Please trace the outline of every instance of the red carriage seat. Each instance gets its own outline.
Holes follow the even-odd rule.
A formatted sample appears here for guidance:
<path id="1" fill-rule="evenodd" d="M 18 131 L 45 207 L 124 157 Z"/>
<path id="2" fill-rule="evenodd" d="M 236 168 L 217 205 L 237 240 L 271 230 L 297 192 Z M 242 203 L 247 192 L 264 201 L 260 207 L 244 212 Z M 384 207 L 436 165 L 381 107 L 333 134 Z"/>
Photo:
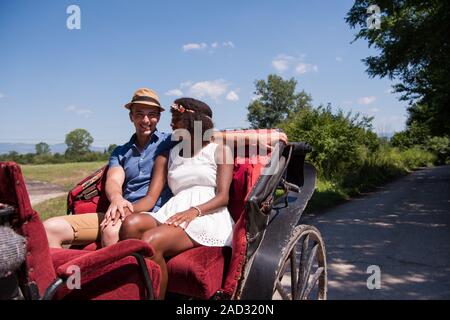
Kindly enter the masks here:
<path id="1" fill-rule="evenodd" d="M 246 226 L 248 221 L 245 211 L 246 200 L 261 173 L 261 169 L 265 166 L 268 157 L 258 157 L 250 161 L 246 159 L 236 159 L 234 169 L 228 208 L 235 222 L 232 244 L 232 248 L 226 247 L 199 247 L 184 252 L 174 257 L 168 261 L 168 270 L 169 274 L 168 291 L 175 293 L 202 299 L 218 298 L 232 298 L 242 274 L 242 268 L 245 261 L 247 247 Z"/>
<path id="2" fill-rule="evenodd" d="M 150 260 L 144 260 L 143 256 L 152 256 L 152 249 L 145 242 L 138 240 L 128 240 L 113 246 L 95 251 L 63 249 L 49 249 L 45 231 L 39 216 L 32 208 L 20 168 L 17 164 L 0 162 L 0 202 L 16 207 L 16 212 L 10 222 L 14 230 L 26 238 L 26 258 L 18 273 L 19 283 L 25 298 L 30 299 L 60 299 L 64 298 L 77 299 L 137 299 L 150 298 L 159 294 L 159 280 L 160 274 L 159 267 Z M 62 286 L 72 274 L 72 266 L 78 267 L 80 271 L 81 289 L 69 290 L 67 286 Z M 146 281 L 152 278 L 152 282 Z"/>
<path id="3" fill-rule="evenodd" d="M 232 244 L 232 248 L 226 247 L 200 247 L 188 250 L 168 260 L 167 264 L 168 270 L 168 292 L 201 299 L 210 299 L 215 297 L 232 298 L 235 293 L 242 274 L 243 267 L 246 261 L 247 243 L 246 229 L 248 222 L 248 218 L 246 214 L 246 201 L 258 180 L 271 155 L 253 155 L 250 159 L 247 148 L 245 157 L 236 156 L 228 208 L 235 222 Z M 107 168 L 106 166 L 78 184 L 69 194 L 68 201 L 68 210 L 74 214 L 106 211 L 108 204 L 105 194 L 102 190 L 106 177 Z M 95 250 L 98 245 L 92 244 L 85 248 L 89 250 Z M 83 191 L 89 189 L 93 196 L 89 196 L 89 192 Z"/>

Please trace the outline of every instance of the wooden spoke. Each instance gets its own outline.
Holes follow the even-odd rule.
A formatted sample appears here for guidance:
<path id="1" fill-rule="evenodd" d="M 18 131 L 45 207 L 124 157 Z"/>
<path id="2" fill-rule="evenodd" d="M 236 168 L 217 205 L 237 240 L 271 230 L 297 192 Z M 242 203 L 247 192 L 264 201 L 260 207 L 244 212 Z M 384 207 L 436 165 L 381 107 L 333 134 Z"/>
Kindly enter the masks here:
<path id="1" fill-rule="evenodd" d="M 309 279 L 313 264 L 316 257 L 317 252 L 318 248 L 318 244 L 315 244 L 313 248 L 311 249 L 309 257 L 307 263 L 305 264 L 300 272 L 302 273 L 302 283 L 299 283 L 297 289 L 296 297 L 302 297 L 304 292 L 305 291 L 308 284 Z"/>
<path id="2" fill-rule="evenodd" d="M 325 268 L 321 267 L 317 269 L 310 282 L 307 288 L 300 298 L 301 299 L 303 300 L 308 298 L 312 290 L 316 284 L 319 278 L 323 273 Z"/>
<path id="3" fill-rule="evenodd" d="M 290 261 L 286 260 L 283 265 L 283 266 L 279 275 L 279 280 L 280 282 L 283 277 L 286 271 L 288 264 L 288 262 Z"/>
<path id="4" fill-rule="evenodd" d="M 324 243 L 318 230 L 312 226 L 304 225 L 300 225 L 295 228 L 285 254 L 280 262 L 280 269 L 274 285 L 274 292 L 278 293 L 276 297 L 291 300 L 309 299 L 312 293 L 317 292 L 317 299 L 326 299 L 327 295 L 327 274 L 326 257 Z M 290 281 L 286 281 L 283 288 L 282 281 L 285 275 L 290 277 Z M 287 272 L 287 266 L 290 266 L 290 272 Z"/>
<path id="5" fill-rule="evenodd" d="M 277 281 L 276 284 L 276 289 L 279 293 L 283 300 L 292 300 L 292 295 L 286 293 L 280 281 Z"/>
<path id="6" fill-rule="evenodd" d="M 291 252 L 289 260 L 290 260 L 291 276 L 291 294 L 294 298 L 297 291 L 298 273 L 296 259 L 296 250 L 295 245 Z"/>

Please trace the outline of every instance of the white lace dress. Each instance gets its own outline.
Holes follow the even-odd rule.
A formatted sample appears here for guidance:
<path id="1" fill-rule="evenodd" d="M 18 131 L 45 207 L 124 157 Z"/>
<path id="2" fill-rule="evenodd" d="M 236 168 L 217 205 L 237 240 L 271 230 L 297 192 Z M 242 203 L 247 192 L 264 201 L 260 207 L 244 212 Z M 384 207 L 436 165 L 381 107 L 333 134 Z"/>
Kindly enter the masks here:
<path id="1" fill-rule="evenodd" d="M 214 143 L 208 143 L 198 154 L 191 158 L 185 158 L 180 156 L 177 148 L 173 148 L 173 152 L 170 153 L 168 165 L 168 184 L 174 195 L 158 212 L 148 213 L 163 224 L 170 217 L 175 214 L 196 206 L 200 205 L 210 200 L 215 196 L 216 190 L 216 181 L 217 167 L 215 153 L 218 145 Z M 189 237 L 198 243 L 205 246 L 231 246 L 233 226 L 234 222 L 226 206 L 224 206 L 215 211 L 194 219 L 190 223 L 185 230 Z"/>

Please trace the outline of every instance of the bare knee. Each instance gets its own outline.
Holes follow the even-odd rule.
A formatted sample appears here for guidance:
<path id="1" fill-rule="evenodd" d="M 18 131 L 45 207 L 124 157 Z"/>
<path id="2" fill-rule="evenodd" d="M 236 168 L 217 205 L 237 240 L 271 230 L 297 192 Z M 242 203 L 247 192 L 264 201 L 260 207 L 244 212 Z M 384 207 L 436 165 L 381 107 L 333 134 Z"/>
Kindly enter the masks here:
<path id="1" fill-rule="evenodd" d="M 156 222 L 147 215 L 143 214 L 134 214 L 127 216 L 123 222 L 119 232 L 119 236 L 120 240 L 131 239 L 141 239 L 144 232 L 155 227 L 156 227 Z"/>
<path id="2" fill-rule="evenodd" d="M 62 244 L 69 243 L 73 241 L 74 237 L 74 233 L 72 228 L 70 224 L 66 220 L 61 217 L 55 217 L 45 220 L 43 224 L 47 235 L 48 242 L 50 247 L 61 248 Z"/>
<path id="3" fill-rule="evenodd" d="M 102 230 L 101 237 L 101 239 L 102 247 L 106 247 L 114 244 L 118 242 L 119 240 L 119 232 L 121 225 L 120 221 L 114 226 L 111 225 L 113 224 L 110 224 Z"/>
<path id="4" fill-rule="evenodd" d="M 127 216 L 123 222 L 119 232 L 119 236 L 121 240 L 130 239 L 139 239 L 141 234 L 140 233 L 140 227 L 141 217 L 137 214 L 132 214 L 128 216 Z"/>

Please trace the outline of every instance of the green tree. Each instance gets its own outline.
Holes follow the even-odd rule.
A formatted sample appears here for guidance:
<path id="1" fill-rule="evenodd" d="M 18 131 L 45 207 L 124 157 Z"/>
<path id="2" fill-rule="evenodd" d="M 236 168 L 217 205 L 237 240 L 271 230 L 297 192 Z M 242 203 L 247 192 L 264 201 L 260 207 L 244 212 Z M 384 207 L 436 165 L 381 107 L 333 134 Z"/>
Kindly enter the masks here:
<path id="1" fill-rule="evenodd" d="M 403 150 L 416 146 L 424 145 L 428 141 L 430 137 L 430 130 L 425 124 L 414 121 L 403 131 L 394 134 L 390 142 L 393 147 L 397 147 Z"/>
<path id="2" fill-rule="evenodd" d="M 112 153 L 117 146 L 116 144 L 110 144 L 108 147 L 107 152 L 108 154 L 112 154 Z"/>
<path id="3" fill-rule="evenodd" d="M 47 143 L 43 142 L 41 142 L 35 145 L 36 156 L 37 155 L 46 155 L 50 154 L 50 147 Z"/>
<path id="4" fill-rule="evenodd" d="M 83 129 L 76 129 L 66 134 L 65 142 L 67 146 L 66 155 L 73 156 L 83 155 L 90 152 L 89 148 L 93 142 L 93 138 L 87 130 Z"/>
<path id="5" fill-rule="evenodd" d="M 442 136 L 450 134 L 450 61 L 450 43 L 449 39 L 450 21 L 450 2 L 433 0 L 377 0 L 375 4 L 372 0 L 356 0 L 353 6 L 347 14 L 346 20 L 352 28 L 359 28 L 355 39 L 367 39 L 369 47 L 373 47 L 380 53 L 376 56 L 370 56 L 363 60 L 367 67 L 367 71 L 370 76 L 387 77 L 401 81 L 394 86 L 395 91 L 402 94 L 401 99 L 410 102 L 408 124 L 415 122 L 426 125 L 430 129 L 432 136 Z M 376 4 L 381 8 L 381 29 L 369 28 L 366 20 L 369 16 L 366 9 L 371 5 Z"/>
<path id="6" fill-rule="evenodd" d="M 258 98 L 248 105 L 248 113 L 247 118 L 253 128 L 274 128 L 294 114 L 300 109 L 311 105 L 312 98 L 303 91 L 299 93 L 295 93 L 297 82 L 294 78 L 286 80 L 279 76 L 271 74 L 268 77 L 267 81 L 258 79 L 255 83 L 256 89 L 254 93 Z"/>

